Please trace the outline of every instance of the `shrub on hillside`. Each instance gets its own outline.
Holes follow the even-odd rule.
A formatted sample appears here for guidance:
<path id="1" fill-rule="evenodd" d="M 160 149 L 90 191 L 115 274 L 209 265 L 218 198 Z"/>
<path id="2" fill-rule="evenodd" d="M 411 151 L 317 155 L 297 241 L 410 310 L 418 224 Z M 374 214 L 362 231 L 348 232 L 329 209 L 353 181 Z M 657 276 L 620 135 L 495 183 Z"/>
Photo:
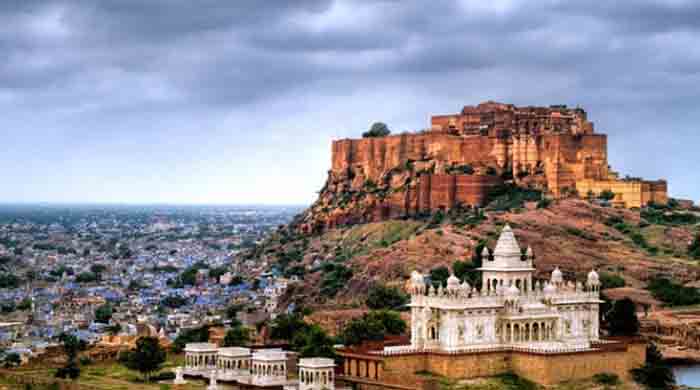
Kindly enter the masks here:
<path id="1" fill-rule="evenodd" d="M 656 298 L 672 306 L 683 306 L 696 304 L 700 303 L 700 291 L 696 288 L 683 286 L 682 284 L 676 283 L 666 278 L 660 277 L 651 280 L 646 287 L 652 294 Z"/>
<path id="2" fill-rule="evenodd" d="M 600 275 L 601 290 L 612 288 L 619 288 L 624 287 L 626 283 L 624 278 L 618 275 L 610 273 L 605 272 L 601 272 Z"/>
<path id="3" fill-rule="evenodd" d="M 698 260 L 700 260 L 700 236 L 696 236 L 695 238 L 689 246 L 688 249 L 688 255 L 692 258 Z"/>
<path id="4" fill-rule="evenodd" d="M 515 208 L 521 208 L 524 206 L 524 202 L 535 201 L 540 201 L 542 198 L 542 192 L 534 189 L 522 188 L 513 184 L 505 184 L 494 188 L 490 191 L 487 198 L 488 208 L 497 211 L 508 211 Z"/>
<path id="5" fill-rule="evenodd" d="M 385 309 L 392 310 L 404 310 L 408 309 L 405 305 L 409 302 L 409 297 L 396 287 L 388 287 L 384 285 L 375 285 L 370 290 L 366 302 L 367 307 L 373 310 L 381 310 Z"/>
<path id="6" fill-rule="evenodd" d="M 351 269 L 341 264 L 327 263 L 322 267 L 323 277 L 321 281 L 321 294 L 332 299 L 345 285 L 352 277 L 353 273 Z"/>

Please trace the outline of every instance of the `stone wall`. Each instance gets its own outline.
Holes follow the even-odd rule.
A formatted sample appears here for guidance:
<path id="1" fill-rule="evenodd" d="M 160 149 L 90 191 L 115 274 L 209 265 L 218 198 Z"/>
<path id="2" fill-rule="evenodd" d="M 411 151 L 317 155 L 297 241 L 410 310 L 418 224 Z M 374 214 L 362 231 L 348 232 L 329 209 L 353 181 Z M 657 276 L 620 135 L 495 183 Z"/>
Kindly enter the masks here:
<path id="1" fill-rule="evenodd" d="M 550 354 L 526 352 L 516 352 L 496 351 L 446 354 L 448 353 L 419 353 L 384 356 L 340 353 L 345 360 L 342 378 L 352 383 L 356 381 L 376 384 L 386 384 L 385 388 L 421 388 L 415 384 L 424 382 L 425 375 L 435 375 L 452 379 L 469 379 L 493 376 L 510 372 L 543 385 L 552 385 L 571 380 L 586 379 L 600 373 L 613 373 L 622 378 L 629 378 L 629 371 L 645 364 L 646 343 L 639 341 L 618 343 L 592 351 Z"/>
<path id="2" fill-rule="evenodd" d="M 519 107 L 488 101 L 475 107 L 466 107 L 461 114 L 433 117 L 434 130 L 372 138 L 336 140 L 332 144 L 332 164 L 327 181 L 318 199 L 299 223 L 301 231 L 315 231 L 350 224 L 373 222 L 413 215 L 442 208 L 449 209 L 457 204 L 482 205 L 490 189 L 504 173 L 511 171 L 516 184 L 545 191 L 555 198 L 565 197 L 577 191 L 581 193 L 614 187 L 620 192 L 619 204 L 636 208 L 650 200 L 664 204 L 667 199 L 665 182 L 639 181 L 638 185 L 620 180 L 609 170 L 606 134 L 595 134 L 582 109 L 568 109 L 562 106 L 550 107 Z M 474 172 L 470 175 L 462 169 L 469 165 Z M 450 122 L 459 119 L 454 130 Z"/>
<path id="3" fill-rule="evenodd" d="M 615 193 L 615 197 L 612 201 L 626 207 L 640 207 L 645 206 L 650 202 L 661 204 L 665 204 L 668 202 L 667 185 L 666 181 L 622 180 L 581 180 L 576 183 L 577 190 L 583 197 L 590 192 L 597 196 L 604 191 L 609 190 Z"/>

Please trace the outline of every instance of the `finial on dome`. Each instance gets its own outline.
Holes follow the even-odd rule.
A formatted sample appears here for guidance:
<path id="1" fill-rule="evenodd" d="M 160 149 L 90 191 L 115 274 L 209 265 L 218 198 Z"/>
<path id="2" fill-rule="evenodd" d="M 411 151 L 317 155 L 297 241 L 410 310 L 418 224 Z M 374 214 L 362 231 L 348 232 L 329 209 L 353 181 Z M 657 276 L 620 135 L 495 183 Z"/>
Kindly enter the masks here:
<path id="1" fill-rule="evenodd" d="M 482 259 L 488 259 L 490 257 L 490 253 L 488 248 L 485 245 L 481 253 Z"/>
<path id="2" fill-rule="evenodd" d="M 588 273 L 587 280 L 587 285 L 592 286 L 596 286 L 600 284 L 599 276 L 595 269 L 593 269 Z"/>
<path id="3" fill-rule="evenodd" d="M 533 259 L 534 255 L 532 248 L 529 245 L 526 251 L 526 257 L 531 259 L 532 257 Z"/>

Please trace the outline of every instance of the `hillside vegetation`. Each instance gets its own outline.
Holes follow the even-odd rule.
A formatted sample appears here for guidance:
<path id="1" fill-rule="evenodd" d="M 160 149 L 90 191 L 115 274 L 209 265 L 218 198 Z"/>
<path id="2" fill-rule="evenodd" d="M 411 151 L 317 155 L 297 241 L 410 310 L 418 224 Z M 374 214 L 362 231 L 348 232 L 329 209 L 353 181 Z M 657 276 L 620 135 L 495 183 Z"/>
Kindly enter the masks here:
<path id="1" fill-rule="evenodd" d="M 377 284 L 402 286 L 412 270 L 428 273 L 439 267 L 451 267 L 456 261 L 471 262 L 479 245 L 485 245 L 493 249 L 501 229 L 507 222 L 512 227 L 522 247 L 532 246 L 539 278 L 547 278 L 554 267 L 559 266 L 568 276 L 583 280 L 587 272 L 595 267 L 614 288 L 624 286 L 642 288 L 653 278 L 664 277 L 682 283 L 695 282 L 700 267 L 692 245 L 698 234 L 698 215 L 694 212 L 655 207 L 638 210 L 615 209 L 576 198 L 549 202 L 527 202 L 484 212 L 469 209 L 447 213 L 438 212 L 418 220 L 394 220 L 350 226 L 331 230 L 319 235 L 303 235 L 292 229 L 281 229 L 248 254 L 249 258 L 264 262 L 270 270 L 274 269 L 287 276 L 296 275 L 303 279 L 303 285 L 289 291 L 288 301 L 302 301 L 308 304 L 341 307 L 360 307 L 370 286 Z"/>

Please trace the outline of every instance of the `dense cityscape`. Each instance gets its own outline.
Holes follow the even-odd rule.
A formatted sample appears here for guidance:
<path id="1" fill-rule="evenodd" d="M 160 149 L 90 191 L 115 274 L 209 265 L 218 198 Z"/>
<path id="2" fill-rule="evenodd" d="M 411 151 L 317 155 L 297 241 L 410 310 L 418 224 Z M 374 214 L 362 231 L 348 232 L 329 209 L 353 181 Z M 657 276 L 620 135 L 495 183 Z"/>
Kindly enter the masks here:
<path id="1" fill-rule="evenodd" d="M 284 283 L 274 273 L 264 273 L 263 265 L 241 259 L 238 254 L 259 242 L 267 233 L 288 222 L 300 209 L 293 207 L 156 206 L 82 206 L 20 205 L 0 207 L 0 340 L 4 357 L 18 355 L 23 362 L 41 354 L 47 347 L 58 344 L 60 334 L 72 334 L 87 344 L 94 345 L 110 335 L 135 335 L 144 327 L 159 330 L 159 336 L 173 341 L 181 330 L 228 319 L 225 312 L 233 303 L 245 307 L 259 321 L 268 317 L 265 313 L 274 303 L 273 285 Z"/>

